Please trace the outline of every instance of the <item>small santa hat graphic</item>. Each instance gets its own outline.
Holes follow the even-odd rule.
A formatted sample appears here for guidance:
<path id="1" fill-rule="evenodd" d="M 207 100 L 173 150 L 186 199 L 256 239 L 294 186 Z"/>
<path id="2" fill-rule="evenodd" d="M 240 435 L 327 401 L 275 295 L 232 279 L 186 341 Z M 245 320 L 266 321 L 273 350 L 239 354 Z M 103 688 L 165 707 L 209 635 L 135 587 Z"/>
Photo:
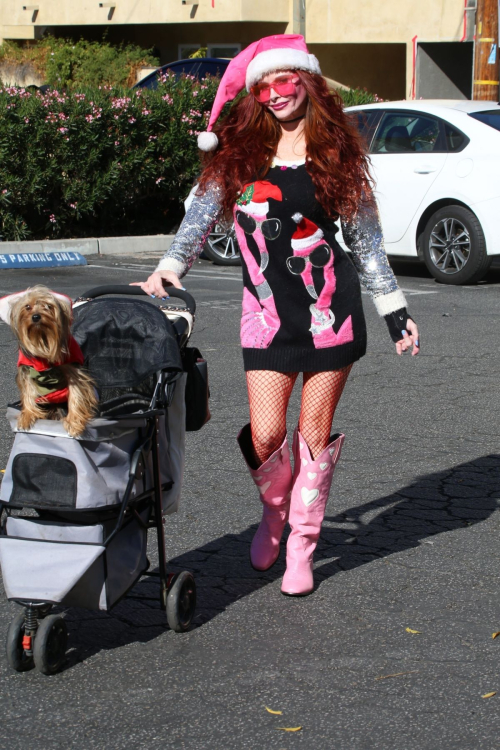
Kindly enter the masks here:
<path id="1" fill-rule="evenodd" d="M 292 237 L 291 244 L 293 249 L 304 249 L 319 241 L 324 237 L 323 232 L 316 224 L 299 213 L 295 213 L 292 218 L 298 225 Z"/>
<path id="2" fill-rule="evenodd" d="M 245 88 L 249 91 L 251 87 L 267 74 L 281 70 L 304 70 L 314 73 L 321 74 L 320 66 L 316 57 L 309 53 L 303 36 L 292 34 L 267 36 L 251 44 L 231 60 L 221 80 L 214 102 L 206 131 L 199 134 L 198 139 L 198 147 L 204 151 L 211 151 L 216 149 L 218 145 L 218 138 L 212 130 L 225 104 L 232 100 Z"/>
<path id="3" fill-rule="evenodd" d="M 246 213 L 259 216 L 266 216 L 269 211 L 269 204 L 268 200 L 271 198 L 282 202 L 282 193 L 280 188 L 268 181 L 259 181 L 254 183 L 250 183 L 244 186 L 242 194 L 237 200 L 238 209 Z"/>
<path id="4" fill-rule="evenodd" d="M 26 290 L 8 295 L 4 297 L 0 298 L 0 319 L 10 325 L 11 321 L 11 311 L 12 305 L 16 302 L 23 296 L 33 290 L 29 288 Z M 71 298 L 64 294 L 54 292 L 50 290 L 47 290 L 57 299 L 69 306 L 70 310 L 72 309 L 72 302 Z"/>

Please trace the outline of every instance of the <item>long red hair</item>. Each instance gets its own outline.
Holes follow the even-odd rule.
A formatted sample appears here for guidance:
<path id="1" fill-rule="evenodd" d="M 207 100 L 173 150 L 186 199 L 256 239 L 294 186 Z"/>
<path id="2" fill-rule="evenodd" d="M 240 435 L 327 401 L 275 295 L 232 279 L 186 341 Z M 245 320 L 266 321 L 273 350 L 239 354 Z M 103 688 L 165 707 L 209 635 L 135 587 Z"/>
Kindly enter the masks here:
<path id="1" fill-rule="evenodd" d="M 341 98 L 335 92 L 331 92 L 323 76 L 304 71 L 296 71 L 308 95 L 305 122 L 306 156 L 306 167 L 316 188 L 316 198 L 328 216 L 334 219 L 341 215 L 349 220 L 354 217 L 362 200 L 371 195 L 371 184 L 368 163 L 361 137 L 344 112 Z M 244 185 L 257 179 L 263 179 L 269 170 L 281 136 L 281 128 L 279 122 L 267 108 L 260 105 L 251 94 L 244 97 L 234 104 L 228 114 L 214 129 L 220 143 L 216 151 L 205 154 L 200 186 L 203 192 L 210 182 L 217 182 L 223 186 L 223 209 L 225 214 L 230 214 L 234 204 Z"/>

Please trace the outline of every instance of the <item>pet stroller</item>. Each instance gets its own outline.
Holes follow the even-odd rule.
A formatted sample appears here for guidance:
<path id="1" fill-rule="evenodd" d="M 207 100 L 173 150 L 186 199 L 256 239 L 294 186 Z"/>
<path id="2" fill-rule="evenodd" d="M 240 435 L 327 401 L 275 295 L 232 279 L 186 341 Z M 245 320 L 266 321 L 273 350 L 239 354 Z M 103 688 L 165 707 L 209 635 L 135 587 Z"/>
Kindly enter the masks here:
<path id="1" fill-rule="evenodd" d="M 60 421 L 39 419 L 29 431 L 16 431 L 19 404 L 9 407 L 7 414 L 15 439 L 0 491 L 0 561 L 7 598 L 25 607 L 11 622 L 6 641 L 8 663 L 19 672 L 35 667 L 44 674 L 56 673 L 64 663 L 68 630 L 62 614 L 50 614 L 53 605 L 72 606 L 109 612 L 144 575 L 159 575 L 160 599 L 169 627 L 181 633 L 190 627 L 196 604 L 195 578 L 187 571 L 167 576 L 163 517 L 177 510 L 183 471 L 186 418 L 185 387 L 193 372 L 185 372 L 185 364 L 200 352 L 186 347 L 194 321 L 195 301 L 188 293 L 174 289 L 169 295 L 182 299 L 187 307 L 157 306 L 150 300 L 136 298 L 146 294 L 138 287 L 123 286 L 94 288 L 75 301 L 73 333 L 84 354 L 87 369 L 94 378 L 99 392 L 99 412 L 79 438 L 71 438 Z M 147 531 L 156 528 L 159 572 L 148 573 Z M 206 364 L 199 361 L 194 375 L 206 385 Z"/>

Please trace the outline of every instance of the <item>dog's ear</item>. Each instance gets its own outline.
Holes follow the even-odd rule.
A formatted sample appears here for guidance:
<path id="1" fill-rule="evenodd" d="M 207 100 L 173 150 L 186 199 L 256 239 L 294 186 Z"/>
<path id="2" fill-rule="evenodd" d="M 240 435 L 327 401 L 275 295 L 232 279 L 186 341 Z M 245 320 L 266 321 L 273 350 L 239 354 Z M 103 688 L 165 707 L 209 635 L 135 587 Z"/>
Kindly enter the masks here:
<path id="1" fill-rule="evenodd" d="M 17 302 L 26 294 L 27 290 L 9 295 L 0 298 L 0 319 L 9 325 L 12 323 L 11 317 L 12 309 L 13 305 Z"/>

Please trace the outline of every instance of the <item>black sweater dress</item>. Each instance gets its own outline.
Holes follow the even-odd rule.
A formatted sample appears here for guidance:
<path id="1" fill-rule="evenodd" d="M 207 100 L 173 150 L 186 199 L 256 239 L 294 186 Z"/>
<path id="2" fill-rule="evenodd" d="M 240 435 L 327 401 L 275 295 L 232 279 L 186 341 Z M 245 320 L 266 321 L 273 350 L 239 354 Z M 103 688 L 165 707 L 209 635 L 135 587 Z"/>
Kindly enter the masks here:
<path id="1" fill-rule="evenodd" d="M 357 221 L 342 224 L 344 240 L 354 254 L 352 261 L 335 238 L 339 228 L 326 215 L 315 197 L 315 188 L 304 164 L 275 161 L 265 178 L 246 185 L 234 206 L 235 228 L 242 258 L 243 290 L 241 337 L 245 370 L 271 370 L 281 372 L 314 372 L 336 370 L 348 366 L 363 356 L 366 350 L 366 328 L 361 299 L 360 278 L 374 299 L 379 314 L 385 315 L 406 306 L 406 302 L 387 261 L 376 207 L 358 212 Z M 220 210 L 220 194 L 217 187 L 203 195 L 195 197 L 171 247 L 159 264 L 156 270 L 172 270 L 181 278 L 199 254 Z"/>

